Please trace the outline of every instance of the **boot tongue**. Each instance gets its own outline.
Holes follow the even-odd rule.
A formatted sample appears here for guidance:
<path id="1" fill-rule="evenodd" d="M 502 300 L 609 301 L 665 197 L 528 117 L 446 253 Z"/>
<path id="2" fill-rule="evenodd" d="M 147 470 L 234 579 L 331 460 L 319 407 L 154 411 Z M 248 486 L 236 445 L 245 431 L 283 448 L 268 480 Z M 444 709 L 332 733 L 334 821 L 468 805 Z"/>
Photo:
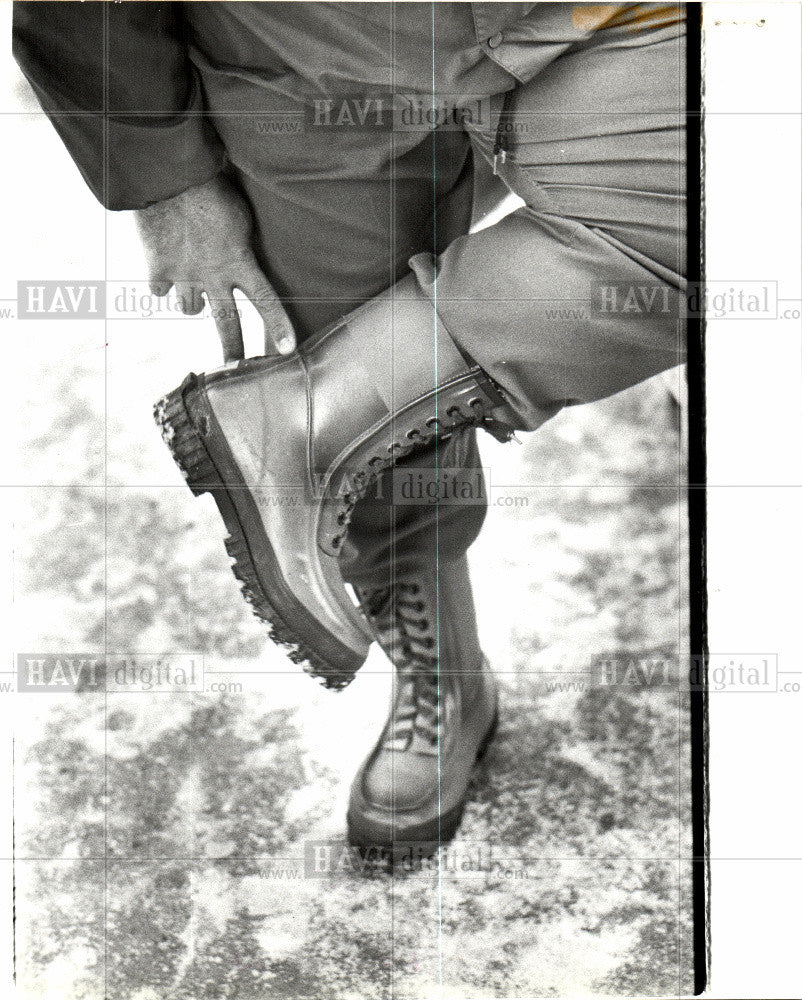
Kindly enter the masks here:
<path id="1" fill-rule="evenodd" d="M 417 712 L 414 677 L 404 676 L 400 683 L 400 692 L 392 711 L 390 728 L 384 741 L 385 749 L 402 751 L 408 749 L 414 737 L 415 720 Z"/>
<path id="2" fill-rule="evenodd" d="M 391 728 L 384 742 L 385 749 L 396 750 L 409 750 L 418 739 L 422 744 L 417 748 L 429 753 L 439 743 L 439 724 L 440 720 L 437 676 L 412 669 L 400 671 L 401 689 L 393 710 Z"/>

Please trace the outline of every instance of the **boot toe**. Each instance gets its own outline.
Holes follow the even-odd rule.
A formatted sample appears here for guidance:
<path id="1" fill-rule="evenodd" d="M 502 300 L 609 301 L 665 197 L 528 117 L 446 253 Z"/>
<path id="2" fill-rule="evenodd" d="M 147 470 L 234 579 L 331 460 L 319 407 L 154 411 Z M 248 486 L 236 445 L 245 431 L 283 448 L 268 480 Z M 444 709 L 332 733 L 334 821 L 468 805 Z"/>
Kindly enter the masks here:
<path id="1" fill-rule="evenodd" d="M 438 786 L 437 758 L 412 755 L 408 752 L 395 752 L 391 750 L 382 750 L 376 756 L 364 774 L 363 787 L 366 800 L 373 806 L 397 812 L 414 809 L 428 799 L 437 800 Z"/>

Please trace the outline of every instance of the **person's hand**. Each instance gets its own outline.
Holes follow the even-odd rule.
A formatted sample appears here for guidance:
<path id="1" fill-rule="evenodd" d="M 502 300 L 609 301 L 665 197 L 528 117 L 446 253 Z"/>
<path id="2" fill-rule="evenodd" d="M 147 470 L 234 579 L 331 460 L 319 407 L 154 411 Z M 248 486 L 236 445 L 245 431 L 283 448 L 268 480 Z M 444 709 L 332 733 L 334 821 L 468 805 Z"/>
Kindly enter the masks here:
<path id="1" fill-rule="evenodd" d="M 294 329 L 274 290 L 257 263 L 251 247 L 252 220 L 248 205 L 230 183 L 219 177 L 191 188 L 176 196 L 135 212 L 136 221 L 148 264 L 150 289 L 156 296 L 165 296 L 175 284 L 179 308 L 185 315 L 202 312 L 204 293 L 208 299 L 221 341 L 225 362 L 244 357 L 242 333 L 233 288 L 241 290 L 253 304 L 264 321 L 266 353 L 272 343 L 280 354 L 290 354 L 297 346 Z"/>

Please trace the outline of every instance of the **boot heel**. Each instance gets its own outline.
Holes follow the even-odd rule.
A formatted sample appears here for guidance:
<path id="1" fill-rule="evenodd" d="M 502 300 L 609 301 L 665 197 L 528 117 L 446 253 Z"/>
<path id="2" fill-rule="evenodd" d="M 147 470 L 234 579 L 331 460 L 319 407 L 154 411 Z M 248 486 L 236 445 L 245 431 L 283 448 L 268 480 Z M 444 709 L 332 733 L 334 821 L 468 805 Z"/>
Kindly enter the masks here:
<path id="1" fill-rule="evenodd" d="M 222 481 L 190 416 L 187 406 L 187 394 L 197 388 L 197 377 L 191 373 L 179 387 L 160 399 L 154 406 L 153 415 L 162 437 L 193 494 L 197 496 L 223 486 Z"/>

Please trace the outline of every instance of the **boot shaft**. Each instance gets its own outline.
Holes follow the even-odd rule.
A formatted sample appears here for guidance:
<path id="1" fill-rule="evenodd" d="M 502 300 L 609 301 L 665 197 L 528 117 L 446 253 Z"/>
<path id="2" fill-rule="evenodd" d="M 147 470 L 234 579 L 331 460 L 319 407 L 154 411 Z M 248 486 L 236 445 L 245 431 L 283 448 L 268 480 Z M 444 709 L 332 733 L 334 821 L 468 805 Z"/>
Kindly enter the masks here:
<path id="1" fill-rule="evenodd" d="M 478 637 L 476 616 L 467 558 L 464 554 L 458 561 L 439 562 L 434 558 L 417 570 L 397 576 L 388 586 L 371 589 L 357 586 L 356 591 L 362 610 L 366 615 L 383 650 L 399 671 L 422 673 L 438 677 L 443 685 L 450 683 L 452 676 L 463 675 L 462 683 L 482 670 L 483 656 Z"/>

